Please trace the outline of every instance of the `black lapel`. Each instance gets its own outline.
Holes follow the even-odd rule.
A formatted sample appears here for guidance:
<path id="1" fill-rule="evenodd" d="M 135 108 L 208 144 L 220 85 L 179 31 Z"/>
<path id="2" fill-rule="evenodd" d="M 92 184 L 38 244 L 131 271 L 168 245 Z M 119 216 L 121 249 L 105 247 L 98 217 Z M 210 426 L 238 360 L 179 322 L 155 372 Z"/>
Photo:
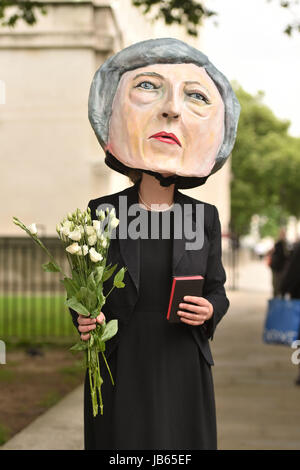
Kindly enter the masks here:
<path id="1" fill-rule="evenodd" d="M 140 255 L 140 238 L 134 239 L 124 235 L 126 235 L 128 226 L 135 216 L 128 216 L 128 211 L 125 217 L 123 210 L 124 206 L 120 206 L 121 212 L 119 209 L 120 200 L 119 199 L 116 209 L 116 214 L 120 221 L 117 231 L 117 236 L 119 240 L 120 252 L 124 261 L 124 265 L 128 268 L 129 273 L 138 293 L 139 289 Z M 194 232 L 196 224 L 195 223 L 192 216 L 193 209 L 192 205 L 187 196 L 175 189 L 174 194 L 174 203 L 180 204 L 182 213 L 184 216 L 184 221 L 191 226 Z M 185 236 L 182 223 L 182 235 L 178 238 L 175 237 L 173 241 L 173 246 L 172 269 L 173 275 L 177 274 L 181 274 L 178 270 L 179 263 L 185 251 L 185 243 L 190 241 Z M 132 204 L 138 204 L 138 192 L 139 184 L 138 183 L 125 190 L 122 194 L 123 196 L 127 196 L 126 209 L 127 211 Z"/>
<path id="2" fill-rule="evenodd" d="M 120 206 L 121 211 L 116 214 L 120 221 L 117 232 L 117 236 L 119 239 L 120 252 L 124 262 L 124 264 L 127 268 L 130 276 L 138 293 L 139 287 L 140 256 L 140 239 L 136 239 L 129 238 L 127 230 L 130 223 L 134 218 L 134 216 L 128 216 L 128 210 L 131 205 L 138 203 L 138 189 L 139 185 L 137 183 L 126 190 L 121 194 L 128 197 L 124 201 L 124 205 Z M 119 198 L 118 205 L 122 204 Z M 126 205 L 126 211 L 125 208 L 125 203 Z"/>
<path id="3" fill-rule="evenodd" d="M 181 228 L 182 232 L 181 237 L 176 238 L 174 234 L 173 245 L 173 258 L 172 269 L 173 275 L 178 274 L 185 274 L 178 271 L 179 263 L 183 256 L 185 252 L 185 244 L 190 241 L 185 237 L 184 227 L 191 227 L 194 232 L 195 230 L 195 223 L 192 216 L 193 210 L 192 204 L 188 201 L 188 197 L 175 189 L 174 196 L 174 203 L 181 205 L 182 218 L 181 223 Z"/>

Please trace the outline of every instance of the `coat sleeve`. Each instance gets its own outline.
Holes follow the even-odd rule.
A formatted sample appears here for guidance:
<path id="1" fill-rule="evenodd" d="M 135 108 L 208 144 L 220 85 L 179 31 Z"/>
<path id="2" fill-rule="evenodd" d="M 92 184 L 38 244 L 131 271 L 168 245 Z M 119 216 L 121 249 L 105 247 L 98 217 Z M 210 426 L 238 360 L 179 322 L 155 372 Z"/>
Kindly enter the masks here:
<path id="1" fill-rule="evenodd" d="M 212 340 L 217 325 L 228 309 L 229 305 L 229 301 L 226 295 L 224 285 L 226 281 L 226 276 L 222 261 L 222 251 L 221 228 L 218 211 L 214 205 L 214 218 L 210 240 L 210 246 L 207 264 L 207 268 L 205 278 L 205 282 L 203 292 L 203 297 L 207 299 L 213 306 L 213 316 L 207 321 L 203 325 L 207 337 Z"/>
<path id="2" fill-rule="evenodd" d="M 280 290 L 282 295 L 293 292 L 294 289 L 299 285 L 300 273 L 300 242 L 295 248 L 293 254 L 292 252 L 291 258 L 284 273 L 280 286 Z"/>

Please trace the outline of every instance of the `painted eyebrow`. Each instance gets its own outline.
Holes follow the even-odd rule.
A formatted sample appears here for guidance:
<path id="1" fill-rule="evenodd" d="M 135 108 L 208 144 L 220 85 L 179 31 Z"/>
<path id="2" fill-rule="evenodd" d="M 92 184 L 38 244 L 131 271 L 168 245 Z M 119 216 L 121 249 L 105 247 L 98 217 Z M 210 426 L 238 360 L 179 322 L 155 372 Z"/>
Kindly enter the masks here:
<path id="1" fill-rule="evenodd" d="M 197 81 L 186 81 L 183 83 L 187 84 L 191 84 L 189 85 L 195 84 L 200 86 L 206 91 L 209 96 L 210 94 L 210 93 L 204 85 Z"/>
<path id="2" fill-rule="evenodd" d="M 162 79 L 166 78 L 161 75 L 155 72 L 143 72 L 145 73 L 140 73 L 136 75 L 133 79 L 134 80 L 139 77 L 142 76 L 147 76 L 145 75 L 151 76 L 155 76 Z"/>

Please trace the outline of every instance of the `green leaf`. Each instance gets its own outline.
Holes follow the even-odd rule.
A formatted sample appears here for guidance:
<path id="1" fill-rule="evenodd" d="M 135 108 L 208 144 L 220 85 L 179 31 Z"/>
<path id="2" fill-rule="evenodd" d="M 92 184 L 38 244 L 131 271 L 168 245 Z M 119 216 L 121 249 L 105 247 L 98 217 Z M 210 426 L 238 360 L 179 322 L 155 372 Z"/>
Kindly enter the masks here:
<path id="1" fill-rule="evenodd" d="M 90 313 L 92 311 L 91 310 L 95 309 L 97 305 L 97 293 L 94 291 L 92 291 L 86 287 L 82 286 L 77 292 L 75 296 L 78 302 L 79 302 L 85 306 Z"/>
<path id="2" fill-rule="evenodd" d="M 79 302 L 76 298 L 77 297 L 73 297 L 67 300 L 66 301 L 66 305 L 74 310 L 81 315 L 89 317 L 90 316 L 90 312 L 86 309 L 86 307 Z"/>
<path id="3" fill-rule="evenodd" d="M 92 290 L 92 291 L 96 290 L 97 285 L 96 284 L 94 277 L 94 272 L 90 272 L 92 273 L 88 276 L 87 285 L 88 289 Z"/>
<path id="4" fill-rule="evenodd" d="M 97 266 L 95 269 L 94 280 L 95 278 L 95 283 L 98 285 L 102 280 L 102 278 L 104 270 L 104 266 Z"/>
<path id="5" fill-rule="evenodd" d="M 72 279 L 75 284 L 77 288 L 78 291 L 81 285 L 81 281 L 80 276 L 77 272 L 76 270 L 72 270 Z"/>
<path id="6" fill-rule="evenodd" d="M 67 297 L 70 298 L 76 295 L 77 289 L 78 291 L 76 284 L 72 279 L 65 277 L 61 282 L 63 283 L 67 293 Z"/>
<path id="7" fill-rule="evenodd" d="M 47 272 L 61 272 L 61 269 L 56 264 L 52 262 L 49 262 L 42 265 L 43 270 Z"/>
<path id="8" fill-rule="evenodd" d="M 99 352 L 103 352 L 105 351 L 105 347 L 106 347 L 104 340 L 103 342 L 101 338 L 97 337 L 97 347 Z"/>
<path id="9" fill-rule="evenodd" d="M 99 307 L 100 310 L 105 303 L 106 298 L 105 297 L 103 293 L 102 284 L 99 289 L 97 291 L 97 296 Z"/>
<path id="10" fill-rule="evenodd" d="M 118 320 L 116 319 L 112 319 L 114 320 L 110 320 L 106 325 L 103 333 L 101 336 L 101 341 L 105 341 L 104 342 L 115 336 L 118 330 Z"/>
<path id="11" fill-rule="evenodd" d="M 115 283 L 115 287 L 120 288 L 121 288 L 125 287 L 125 283 L 121 281 Z"/>
<path id="12" fill-rule="evenodd" d="M 124 277 L 125 271 L 125 267 L 121 268 L 115 276 L 114 279 L 114 283 L 115 287 L 124 287 L 125 283 L 124 286 L 122 282 Z"/>
<path id="13" fill-rule="evenodd" d="M 97 308 L 98 301 L 97 300 L 97 293 L 94 291 L 90 291 L 89 289 L 89 295 L 87 304 L 86 304 L 89 310 L 90 311 L 95 310 L 93 309 Z"/>
<path id="14" fill-rule="evenodd" d="M 77 343 L 70 348 L 71 351 L 82 351 L 86 350 L 88 346 L 87 341 L 81 341 Z"/>
<path id="15" fill-rule="evenodd" d="M 76 295 L 76 299 L 80 302 L 84 304 L 86 304 L 87 303 L 88 293 L 89 292 L 87 288 L 83 286 L 82 285 L 78 291 L 77 291 Z"/>
<path id="16" fill-rule="evenodd" d="M 104 282 L 110 278 L 114 272 L 117 267 L 118 263 L 115 264 L 115 265 L 108 269 L 106 268 L 103 275 L 102 282 Z"/>

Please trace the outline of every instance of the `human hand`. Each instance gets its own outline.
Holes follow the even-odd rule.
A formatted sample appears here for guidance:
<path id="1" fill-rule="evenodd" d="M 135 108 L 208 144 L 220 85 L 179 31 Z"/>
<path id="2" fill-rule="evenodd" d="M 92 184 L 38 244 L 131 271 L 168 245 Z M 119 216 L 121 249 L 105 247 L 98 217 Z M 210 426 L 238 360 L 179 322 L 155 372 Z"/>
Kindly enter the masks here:
<path id="1" fill-rule="evenodd" d="M 78 316 L 78 322 L 79 326 L 78 329 L 80 333 L 86 333 L 88 334 L 81 334 L 81 339 L 83 340 L 87 340 L 90 338 L 90 334 L 87 333 L 88 332 L 95 329 L 98 323 L 102 324 L 101 323 L 106 320 L 105 316 L 102 311 L 96 318 L 94 318 L 86 317 L 80 314 Z"/>
<path id="2" fill-rule="evenodd" d="M 192 296 L 186 296 L 182 299 L 187 302 L 191 302 L 194 304 L 180 303 L 179 306 L 180 308 L 191 311 L 191 313 L 184 312 L 180 310 L 177 311 L 177 314 L 180 316 L 180 320 L 185 323 L 192 325 L 201 325 L 212 317 L 213 313 L 213 305 L 206 299 L 202 297 Z"/>

